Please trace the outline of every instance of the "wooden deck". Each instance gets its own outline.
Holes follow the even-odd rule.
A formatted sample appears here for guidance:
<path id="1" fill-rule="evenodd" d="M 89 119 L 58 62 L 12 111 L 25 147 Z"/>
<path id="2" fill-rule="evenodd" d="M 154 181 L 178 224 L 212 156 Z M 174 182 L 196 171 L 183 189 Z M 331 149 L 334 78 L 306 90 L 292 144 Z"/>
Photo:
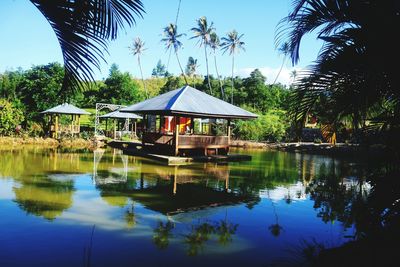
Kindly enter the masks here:
<path id="1" fill-rule="evenodd" d="M 143 144 L 148 144 L 158 146 L 159 148 L 174 154 L 175 155 L 181 154 L 180 152 L 184 153 L 188 151 L 199 150 L 202 154 L 207 155 L 209 151 L 214 154 L 227 154 L 229 147 L 229 143 L 230 141 L 228 136 L 199 135 L 191 134 L 182 134 L 175 136 L 172 134 L 163 134 L 161 133 L 145 132 L 142 137 Z"/>
<path id="2" fill-rule="evenodd" d="M 183 157 L 177 156 L 173 156 L 158 154 L 153 151 L 151 151 L 141 148 L 142 144 L 137 142 L 112 141 L 107 144 L 109 145 L 122 150 L 124 154 L 128 155 L 137 156 L 149 159 L 158 161 L 168 165 L 184 165 L 193 163 L 198 162 L 222 162 L 245 161 L 249 161 L 253 158 L 248 155 L 235 154 L 225 155 L 219 155 L 197 156 Z"/>

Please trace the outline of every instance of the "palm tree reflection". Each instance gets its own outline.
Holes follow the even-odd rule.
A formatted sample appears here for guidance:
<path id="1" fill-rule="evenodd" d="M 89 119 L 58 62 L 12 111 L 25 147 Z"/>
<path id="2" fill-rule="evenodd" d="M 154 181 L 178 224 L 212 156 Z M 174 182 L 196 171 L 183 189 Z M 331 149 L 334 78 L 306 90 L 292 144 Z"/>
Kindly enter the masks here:
<path id="1" fill-rule="evenodd" d="M 216 228 L 216 232 L 219 236 L 219 238 L 218 240 L 221 245 L 226 245 L 232 242 L 232 235 L 236 234 L 237 228 L 238 228 L 238 224 L 234 224 L 229 222 L 225 220 L 221 220 Z"/>
<path id="2" fill-rule="evenodd" d="M 196 226 L 192 226 L 192 231 L 188 234 L 184 235 L 185 239 L 185 243 L 189 244 L 188 255 L 193 256 L 197 255 L 200 249 L 201 250 L 202 250 L 204 243 L 209 240 L 211 234 L 215 233 L 215 227 L 211 224 L 207 222 L 201 224 Z"/>
<path id="3" fill-rule="evenodd" d="M 168 220 L 165 224 L 161 221 L 159 221 L 158 225 L 154 230 L 153 240 L 155 245 L 160 249 L 164 249 L 168 247 L 169 245 L 169 239 L 173 236 L 171 232 L 175 227 L 174 223 L 172 221 Z"/>
<path id="4" fill-rule="evenodd" d="M 132 229 L 136 224 L 136 220 L 134 210 L 134 204 L 133 202 L 129 208 L 125 211 L 125 215 L 124 218 L 126 222 L 126 225 L 128 229 Z"/>

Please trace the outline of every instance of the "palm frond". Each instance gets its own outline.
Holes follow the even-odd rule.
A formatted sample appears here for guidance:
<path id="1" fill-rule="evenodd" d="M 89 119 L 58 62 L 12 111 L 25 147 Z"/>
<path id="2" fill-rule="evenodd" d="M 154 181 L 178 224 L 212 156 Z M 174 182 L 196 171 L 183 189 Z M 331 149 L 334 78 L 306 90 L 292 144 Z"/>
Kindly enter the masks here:
<path id="1" fill-rule="evenodd" d="M 141 17 L 144 12 L 143 6 L 140 0 L 94 0 L 86 1 L 64 0 L 30 0 L 40 11 L 45 17 L 50 24 L 59 42 L 63 56 L 65 71 L 65 75 L 62 90 L 71 90 L 82 89 L 85 83 L 94 80 L 93 73 L 93 67 L 100 69 L 100 60 L 105 61 L 104 53 L 107 53 L 108 41 L 116 39 L 121 28 L 135 24 L 137 17 Z"/>

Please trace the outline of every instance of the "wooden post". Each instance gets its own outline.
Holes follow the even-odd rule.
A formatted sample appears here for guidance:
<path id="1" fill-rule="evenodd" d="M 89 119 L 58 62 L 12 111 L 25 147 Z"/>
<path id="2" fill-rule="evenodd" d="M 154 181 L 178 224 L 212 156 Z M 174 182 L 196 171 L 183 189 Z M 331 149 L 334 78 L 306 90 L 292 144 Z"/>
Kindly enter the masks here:
<path id="1" fill-rule="evenodd" d="M 144 114 L 142 120 L 142 146 L 144 146 L 145 145 L 144 136 L 146 132 L 146 120 L 147 116 L 148 115 Z"/>
<path id="2" fill-rule="evenodd" d="M 114 128 L 113 139 L 116 140 L 116 119 L 114 119 Z"/>
<path id="3" fill-rule="evenodd" d="M 230 142 L 231 134 L 231 121 L 229 118 L 227 121 L 227 135 L 228 141 L 227 154 L 229 151 Z"/>
<path id="4" fill-rule="evenodd" d="M 161 133 L 162 131 L 162 115 L 159 115 L 159 127 L 158 132 Z"/>
<path id="5" fill-rule="evenodd" d="M 177 116 L 175 118 L 175 133 L 174 131 L 175 139 L 175 156 L 178 156 L 179 152 L 179 138 L 180 118 L 181 117 Z"/>
<path id="6" fill-rule="evenodd" d="M 225 182 L 225 191 L 228 192 L 229 190 L 229 168 L 228 170 L 228 174 L 226 175 Z"/>
<path id="7" fill-rule="evenodd" d="M 174 166 L 174 173 L 172 177 L 173 181 L 173 195 L 175 195 L 177 190 L 177 186 L 178 170 L 178 166 Z"/>
<path id="8" fill-rule="evenodd" d="M 190 124 L 191 131 L 190 129 L 191 134 L 194 134 L 194 117 L 191 117 L 191 126 Z"/>
<path id="9" fill-rule="evenodd" d="M 77 121 L 78 129 L 78 133 L 80 133 L 80 115 L 77 115 Z"/>
<path id="10" fill-rule="evenodd" d="M 75 115 L 71 114 L 71 124 L 70 129 L 71 135 L 73 138 L 74 134 L 74 116 Z"/>
<path id="11" fill-rule="evenodd" d="M 55 138 L 58 138 L 58 113 L 55 118 Z"/>
<path id="12" fill-rule="evenodd" d="M 137 131 L 136 118 L 134 121 L 133 127 L 134 125 L 134 132 L 136 138 L 137 136 Z"/>

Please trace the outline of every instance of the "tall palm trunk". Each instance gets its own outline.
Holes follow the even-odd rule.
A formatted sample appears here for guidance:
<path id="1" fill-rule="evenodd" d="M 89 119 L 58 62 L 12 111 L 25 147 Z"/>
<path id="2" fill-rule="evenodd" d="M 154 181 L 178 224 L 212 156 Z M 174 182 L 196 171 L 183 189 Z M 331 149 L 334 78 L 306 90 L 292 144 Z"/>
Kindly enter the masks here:
<path id="1" fill-rule="evenodd" d="M 209 70 L 208 61 L 207 50 L 207 46 L 208 45 L 204 44 L 204 48 L 206 63 L 207 74 L 207 78 L 208 84 L 210 91 L 211 95 L 213 93 L 212 90 L 212 89 L 209 76 Z"/>
<path id="2" fill-rule="evenodd" d="M 214 61 L 216 72 L 218 79 L 220 87 L 221 95 L 222 99 L 225 100 L 225 93 L 223 89 L 222 82 L 220 78 L 220 76 L 218 70 L 216 58 L 216 54 L 214 49 Z"/>
<path id="3" fill-rule="evenodd" d="M 231 92 L 231 104 L 233 104 L 233 99 L 234 83 L 234 54 L 232 54 L 232 63 L 231 82 L 232 87 Z"/>
<path id="4" fill-rule="evenodd" d="M 144 79 L 141 65 L 140 56 L 138 56 L 138 63 L 141 75 L 142 82 L 143 84 L 146 97 L 147 100 L 149 97 L 149 93 L 148 93 Z"/>
<path id="5" fill-rule="evenodd" d="M 175 51 L 175 53 L 178 63 L 179 66 L 182 74 L 184 78 L 186 85 L 188 85 L 188 82 L 185 74 L 181 65 L 178 55 L 177 51 Z"/>
<path id="6" fill-rule="evenodd" d="M 272 83 L 275 84 L 283 68 L 284 64 L 286 60 L 286 58 L 285 56 L 282 62 L 281 66 L 277 75 L 275 78 L 274 82 Z"/>

